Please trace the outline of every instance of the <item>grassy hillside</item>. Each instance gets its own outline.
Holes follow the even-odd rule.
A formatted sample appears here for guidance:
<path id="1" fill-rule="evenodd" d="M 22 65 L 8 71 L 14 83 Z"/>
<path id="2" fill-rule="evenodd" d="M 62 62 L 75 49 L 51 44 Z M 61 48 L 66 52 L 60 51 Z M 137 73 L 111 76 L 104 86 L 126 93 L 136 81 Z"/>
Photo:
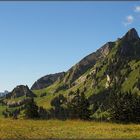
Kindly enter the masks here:
<path id="1" fill-rule="evenodd" d="M 132 124 L 124 125 L 126 124 L 104 123 L 96 122 L 76 121 L 68 120 L 70 121 L 63 121 L 51 120 L 47 121 L 27 120 L 16 120 L 4 119 L 0 119 L 0 128 L 0 136 L 1 140 L 8 139 L 8 138 L 13 139 L 39 139 L 49 139 L 53 138 L 60 139 L 87 139 L 106 138 L 129 138 L 133 139 L 140 138 L 140 125 Z"/>

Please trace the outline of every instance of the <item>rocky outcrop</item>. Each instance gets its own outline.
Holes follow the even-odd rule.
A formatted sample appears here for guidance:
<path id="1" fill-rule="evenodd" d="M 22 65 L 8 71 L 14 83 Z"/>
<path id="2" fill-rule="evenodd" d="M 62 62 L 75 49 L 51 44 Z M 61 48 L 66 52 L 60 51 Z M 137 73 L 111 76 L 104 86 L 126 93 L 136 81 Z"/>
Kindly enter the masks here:
<path id="1" fill-rule="evenodd" d="M 108 42 L 99 49 L 97 51 L 100 55 L 101 58 L 106 57 L 109 53 L 112 48 L 113 44 L 113 42 Z"/>
<path id="2" fill-rule="evenodd" d="M 24 96 L 27 97 L 36 97 L 36 95 L 27 87 L 29 86 L 20 85 L 18 86 L 17 87 L 13 89 L 13 91 L 6 95 L 6 98 L 16 98 Z"/>
<path id="3" fill-rule="evenodd" d="M 63 77 L 64 77 L 65 72 L 62 72 L 58 73 L 47 75 L 43 77 L 38 80 L 32 85 L 31 90 L 36 90 L 45 88 L 49 86 L 55 82 L 56 81 L 62 78 Z"/>
<path id="4" fill-rule="evenodd" d="M 6 105 L 9 107 L 17 107 L 25 104 L 31 101 L 31 98 L 24 98 L 24 99 L 17 101 L 9 101 L 5 102 L 5 106 Z"/>
<path id="5" fill-rule="evenodd" d="M 109 87 L 111 83 L 111 79 L 109 75 L 107 75 L 107 79 L 105 87 L 108 88 Z"/>
<path id="6" fill-rule="evenodd" d="M 139 43 L 140 45 L 140 39 L 137 32 L 134 28 L 130 29 L 121 39 L 121 43 L 119 49 L 118 47 L 118 52 L 117 54 L 122 57 L 125 58 L 123 57 L 134 58 L 132 59 L 137 58 L 138 58 L 140 57 L 139 53 L 140 55 L 140 48 Z"/>
<path id="7" fill-rule="evenodd" d="M 139 40 L 139 36 L 135 28 L 130 29 L 124 36 L 123 39 L 130 41 L 135 40 Z"/>

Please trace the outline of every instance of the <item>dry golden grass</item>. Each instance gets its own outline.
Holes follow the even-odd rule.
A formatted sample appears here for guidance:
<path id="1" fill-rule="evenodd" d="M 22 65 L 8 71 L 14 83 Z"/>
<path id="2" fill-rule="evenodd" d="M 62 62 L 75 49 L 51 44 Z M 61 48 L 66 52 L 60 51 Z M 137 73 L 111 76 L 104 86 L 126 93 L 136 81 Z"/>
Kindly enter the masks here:
<path id="1" fill-rule="evenodd" d="M 43 120 L 18 120 L 4 119 L 0 119 L 0 140 L 11 138 L 9 139 L 49 139 L 53 138 L 60 139 L 87 139 L 106 138 L 131 138 L 133 139 L 140 138 L 140 125 L 132 124 L 127 124 L 129 125 L 111 123 L 95 122 L 91 122 L 76 120 L 69 120 L 65 121 L 51 120 L 47 121 Z"/>

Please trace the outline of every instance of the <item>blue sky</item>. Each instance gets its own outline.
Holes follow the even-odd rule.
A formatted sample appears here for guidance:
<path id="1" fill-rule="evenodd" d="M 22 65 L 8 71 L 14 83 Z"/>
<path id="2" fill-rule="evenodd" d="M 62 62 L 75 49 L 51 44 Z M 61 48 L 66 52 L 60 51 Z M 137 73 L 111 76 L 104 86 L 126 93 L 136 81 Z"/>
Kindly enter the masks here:
<path id="1" fill-rule="evenodd" d="M 140 2 L 82 2 L 78 2 L 0 2 L 0 66 L 0 91 L 7 90 L 11 90 L 17 85 L 22 84 L 26 84 L 30 87 L 33 83 L 35 81 L 42 76 L 48 74 L 67 70 L 85 56 L 95 51 L 105 43 L 108 41 L 112 41 L 123 35 L 129 28 L 135 27 L 140 34 Z"/>

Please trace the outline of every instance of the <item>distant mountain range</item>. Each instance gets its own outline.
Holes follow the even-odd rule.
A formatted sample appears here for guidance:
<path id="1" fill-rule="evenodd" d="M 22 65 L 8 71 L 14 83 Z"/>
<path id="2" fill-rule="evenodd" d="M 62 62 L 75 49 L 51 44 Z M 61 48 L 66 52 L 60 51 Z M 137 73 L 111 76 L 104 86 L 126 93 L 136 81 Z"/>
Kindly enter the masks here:
<path id="1" fill-rule="evenodd" d="M 0 92 L 0 97 L 4 96 L 9 93 L 6 89 L 4 92 Z"/>

